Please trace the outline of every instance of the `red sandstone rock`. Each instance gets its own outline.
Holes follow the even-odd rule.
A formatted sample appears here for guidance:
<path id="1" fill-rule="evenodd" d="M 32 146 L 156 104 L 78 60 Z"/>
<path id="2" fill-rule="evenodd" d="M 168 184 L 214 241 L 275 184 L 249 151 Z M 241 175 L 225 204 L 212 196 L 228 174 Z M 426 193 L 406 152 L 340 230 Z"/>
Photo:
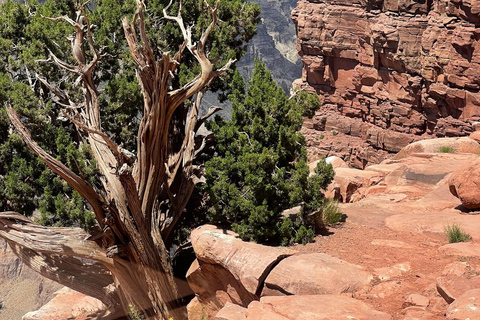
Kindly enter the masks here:
<path id="1" fill-rule="evenodd" d="M 435 315 L 429 312 L 417 307 L 409 307 L 404 310 L 405 314 L 403 320 L 435 320 L 439 318 Z"/>
<path id="2" fill-rule="evenodd" d="M 378 153 L 366 152 L 365 142 L 377 149 L 395 153 L 409 143 L 421 138 L 434 137 L 456 137 L 468 135 L 473 131 L 473 123 L 480 118 L 480 60 L 477 53 L 479 47 L 478 24 L 480 20 L 478 0 L 444 0 L 432 2 L 403 0 L 363 1 L 327 0 L 298 1 L 291 17 L 296 24 L 298 37 L 297 48 L 304 65 L 302 79 L 296 84 L 314 90 L 321 96 L 324 106 L 309 124 L 309 130 L 319 130 L 323 134 L 332 130 L 358 138 L 355 143 L 349 144 L 350 150 L 341 150 L 345 155 L 349 154 L 349 163 L 362 168 L 367 164 L 378 162 Z M 309 145 L 318 146 L 324 144 L 312 135 L 306 138 Z M 340 151 L 334 144 L 330 149 Z M 333 153 L 318 150 L 324 155 Z"/>
<path id="3" fill-rule="evenodd" d="M 461 138 L 443 138 L 424 140 L 418 141 L 407 146 L 401 150 L 398 154 L 393 157 L 393 159 L 400 159 L 404 158 L 409 155 L 416 153 L 442 153 L 442 147 L 447 147 L 453 149 L 454 153 L 465 153 L 480 154 L 480 144 L 474 140 L 464 137 Z"/>
<path id="4" fill-rule="evenodd" d="M 411 294 L 406 298 L 405 303 L 405 307 L 410 306 L 416 306 L 420 307 L 427 308 L 430 302 L 428 297 L 418 294 Z"/>
<path id="5" fill-rule="evenodd" d="M 214 320 L 242 320 L 247 319 L 247 309 L 237 305 L 229 303 L 227 303 L 216 315 L 213 319 Z"/>
<path id="6" fill-rule="evenodd" d="M 384 176 L 381 172 L 366 170 L 362 170 L 340 167 L 335 169 L 335 177 L 331 184 L 327 190 L 327 196 L 334 194 L 336 188 L 338 188 L 340 195 L 338 200 L 348 203 L 349 202 L 358 201 L 361 196 L 354 198 L 354 194 L 362 188 L 366 188 L 377 184 L 382 181 Z"/>
<path id="7" fill-rule="evenodd" d="M 449 185 L 451 193 L 458 198 L 459 198 L 463 206 L 469 209 L 476 209 L 480 208 L 480 191 L 479 187 L 480 181 L 480 159 L 477 159 L 464 166 L 453 173 L 449 181 Z"/>
<path id="8" fill-rule="evenodd" d="M 322 253 L 295 255 L 282 260 L 271 272 L 265 281 L 265 286 L 262 292 L 262 296 L 283 295 L 287 294 L 300 295 L 337 294 L 348 292 L 352 293 L 360 289 L 369 283 L 374 278 L 371 274 L 363 270 L 358 266 L 341 260 Z"/>
<path id="9" fill-rule="evenodd" d="M 454 243 L 445 245 L 439 248 L 439 252 L 443 253 L 447 255 L 469 256 L 470 257 L 480 257 L 480 244 L 471 242 L 462 242 L 458 243 Z"/>
<path id="10" fill-rule="evenodd" d="M 390 280 L 396 277 L 398 277 L 407 272 L 411 270 L 411 266 L 409 262 L 407 262 L 403 263 L 397 264 L 391 267 L 386 267 L 375 269 L 375 273 L 380 280 L 383 281 Z"/>
<path id="11" fill-rule="evenodd" d="M 105 306 L 98 300 L 65 287 L 55 293 L 54 298 L 46 304 L 42 306 L 39 310 L 30 312 L 26 314 L 22 317 L 22 320 L 63 320 L 67 319 L 76 320 L 82 320 L 96 318 L 100 313 L 104 311 Z"/>
<path id="12" fill-rule="evenodd" d="M 448 311 L 446 315 L 446 319 L 451 320 L 480 319 L 480 289 L 475 289 L 467 291 L 460 296 L 449 306 Z"/>
<path id="13" fill-rule="evenodd" d="M 249 303 L 255 299 L 254 295 L 246 290 L 243 286 L 230 272 L 220 265 L 206 263 L 196 259 L 187 272 L 187 280 L 190 287 L 195 293 L 198 301 L 201 305 L 192 304 L 189 318 L 197 319 L 201 319 L 205 313 L 210 318 L 216 315 L 218 311 L 224 307 L 228 303 L 233 303 L 242 306 L 247 307 Z"/>
<path id="14" fill-rule="evenodd" d="M 392 318 L 389 315 L 375 310 L 366 304 L 358 300 L 344 296 L 336 295 L 313 295 L 297 296 L 292 296 L 264 297 L 259 301 L 255 301 L 249 304 L 247 320 L 320 320 L 343 319 L 372 320 L 388 320 Z"/>
<path id="15" fill-rule="evenodd" d="M 239 281 L 250 294 L 255 295 L 259 289 L 263 281 L 274 265 L 282 259 L 295 253 L 294 251 L 281 247 L 266 247 L 261 245 L 249 242 L 245 242 L 235 236 L 237 235 L 230 231 L 223 230 L 211 225 L 205 225 L 192 231 L 191 236 L 192 245 L 198 260 L 223 267 L 231 273 L 235 279 Z"/>
<path id="16" fill-rule="evenodd" d="M 469 138 L 473 140 L 475 140 L 475 141 L 480 143 L 480 131 L 475 131 L 469 135 Z"/>
<path id="17" fill-rule="evenodd" d="M 438 277 L 437 280 L 436 285 L 438 293 L 444 298 L 447 303 L 451 303 L 467 291 L 473 289 L 480 288 L 480 276 L 476 276 L 473 274 L 466 276 L 462 276 L 460 277 L 452 274 L 446 276 Z"/>

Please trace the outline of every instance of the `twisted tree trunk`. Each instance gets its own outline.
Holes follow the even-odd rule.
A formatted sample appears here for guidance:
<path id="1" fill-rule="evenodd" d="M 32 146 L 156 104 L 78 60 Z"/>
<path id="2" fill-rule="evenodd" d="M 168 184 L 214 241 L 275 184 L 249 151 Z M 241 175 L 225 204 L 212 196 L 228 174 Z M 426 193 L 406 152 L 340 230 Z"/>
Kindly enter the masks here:
<path id="1" fill-rule="evenodd" d="M 146 36 L 143 1 L 137 0 L 137 9 L 132 20 L 122 19 L 125 36 L 137 68 L 137 74 L 144 96 L 144 112 L 138 133 L 138 147 L 136 156 L 121 148 L 102 130 L 96 86 L 93 77 L 95 67 L 100 58 L 95 48 L 89 22 L 83 6 L 79 7 L 76 21 L 66 16 L 45 19 L 68 22 L 76 29 L 76 36 L 72 43 L 72 55 L 78 65 L 69 65 L 50 52 L 51 60 L 60 67 L 79 75 L 83 85 L 85 101 L 81 106 L 70 101 L 67 95 L 43 78 L 38 78 L 61 103 L 68 107 L 64 114 L 86 138 L 101 174 L 102 189 L 98 189 L 51 156 L 32 140 L 30 133 L 12 108 L 6 108 L 12 123 L 30 149 L 56 173 L 83 196 L 93 209 L 99 226 L 99 231 L 89 235 L 80 229 L 40 227 L 21 215 L 10 212 L 0 214 L 0 237 L 4 237 L 25 263 L 46 277 L 101 300 L 112 309 L 121 307 L 126 314 L 133 307 L 148 319 L 186 319 L 186 309 L 180 304 L 165 244 L 185 208 L 195 186 L 202 178 L 202 169 L 194 164 L 194 159 L 205 146 L 205 140 L 201 143 L 194 141 L 200 125 L 217 109 L 212 109 L 205 117 L 199 118 L 198 109 L 204 88 L 221 73 L 227 70 L 233 61 L 229 61 L 223 69 L 215 70 L 205 51 L 205 43 L 217 21 L 218 1 L 214 8 L 205 3 L 213 20 L 196 44 L 192 44 L 191 29 L 185 27 L 181 14 L 181 2 L 178 16 L 169 16 L 165 7 L 164 17 L 177 22 L 186 41 L 172 58 L 168 52 L 156 57 Z M 189 50 L 201 66 L 201 74 L 183 87 L 170 89 L 185 49 Z M 181 147 L 172 148 L 171 128 L 175 110 L 196 95 L 189 112 L 184 113 L 184 129 L 174 139 L 182 141 Z M 87 63 L 84 42 L 86 38 L 93 59 Z"/>

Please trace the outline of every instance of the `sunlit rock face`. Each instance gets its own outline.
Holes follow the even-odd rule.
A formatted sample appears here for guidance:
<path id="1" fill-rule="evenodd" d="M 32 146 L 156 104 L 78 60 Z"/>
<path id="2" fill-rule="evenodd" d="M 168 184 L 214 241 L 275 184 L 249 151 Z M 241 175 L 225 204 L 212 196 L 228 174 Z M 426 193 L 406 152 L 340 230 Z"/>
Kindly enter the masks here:
<path id="1" fill-rule="evenodd" d="M 314 120 L 307 123 L 305 131 L 310 138 L 309 145 L 314 146 L 315 131 L 334 131 L 352 136 L 347 147 L 342 143 L 327 150 L 317 150 L 318 156 L 332 154 L 337 149 L 357 167 L 382 160 L 411 142 L 422 138 L 464 136 L 474 131 L 473 125 L 480 117 L 480 0 L 426 0 L 422 1 L 396 0 L 312 0 L 299 2 L 291 15 L 296 25 L 298 37 L 297 48 L 303 63 L 303 75 L 296 83 L 318 93 L 325 106 L 317 114 Z"/>

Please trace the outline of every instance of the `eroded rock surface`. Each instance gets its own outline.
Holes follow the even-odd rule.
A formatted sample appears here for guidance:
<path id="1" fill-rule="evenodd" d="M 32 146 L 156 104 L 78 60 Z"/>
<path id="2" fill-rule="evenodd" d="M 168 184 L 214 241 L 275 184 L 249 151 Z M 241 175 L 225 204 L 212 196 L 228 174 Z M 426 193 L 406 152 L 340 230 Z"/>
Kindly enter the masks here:
<path id="1" fill-rule="evenodd" d="M 27 313 L 22 318 L 22 320 L 63 320 L 67 319 L 72 320 L 101 319 L 103 314 L 101 313 L 105 310 L 105 306 L 98 300 L 75 291 L 66 287 L 64 287 L 55 293 L 54 298 L 44 305 L 38 310 Z"/>
<path id="2" fill-rule="evenodd" d="M 304 65 L 302 78 L 296 81 L 297 85 L 317 92 L 325 104 L 312 120 L 306 122 L 304 131 L 311 147 L 310 156 L 339 155 L 357 167 L 364 167 L 370 163 L 378 163 L 408 144 L 424 137 L 446 137 L 465 136 L 474 131 L 475 123 L 480 117 L 480 28 L 480 2 L 471 0 L 400 1 L 382 0 L 377 1 L 313 0 L 299 1 L 291 16 L 297 27 L 297 49 Z M 350 135 L 349 139 L 340 139 L 341 135 Z M 319 136 L 325 137 L 324 141 L 317 141 Z"/>
<path id="3" fill-rule="evenodd" d="M 265 286 L 261 295 L 269 296 L 278 295 L 307 295 L 351 293 L 356 291 L 369 284 L 373 277 L 371 274 L 352 264 L 322 253 L 312 253 L 314 254 L 295 255 L 282 260 L 271 272 L 265 281 Z"/>

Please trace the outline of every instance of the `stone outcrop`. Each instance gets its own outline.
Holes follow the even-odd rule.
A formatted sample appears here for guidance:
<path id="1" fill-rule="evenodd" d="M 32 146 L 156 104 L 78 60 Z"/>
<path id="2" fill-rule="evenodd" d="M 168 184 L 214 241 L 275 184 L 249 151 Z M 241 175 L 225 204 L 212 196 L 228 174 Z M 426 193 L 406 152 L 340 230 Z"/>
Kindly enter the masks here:
<path id="1" fill-rule="evenodd" d="M 480 159 L 476 159 L 471 162 L 465 165 L 454 172 L 451 177 L 449 181 L 449 185 L 451 193 L 458 198 L 459 198 L 465 208 L 470 209 L 476 209 L 480 208 L 480 192 L 478 187 L 480 183 Z"/>
<path id="2" fill-rule="evenodd" d="M 354 299 L 336 295 L 349 293 L 350 295 L 370 284 L 373 276 L 358 266 L 321 253 L 300 254 L 286 248 L 270 247 L 240 240 L 235 233 L 209 225 L 205 225 L 194 230 L 190 236 L 197 259 L 191 266 L 187 274 L 187 280 L 196 296 L 188 305 L 189 319 L 193 320 L 206 318 L 213 319 L 264 319 L 299 319 L 300 314 L 306 315 L 301 319 L 326 319 L 335 318 L 334 310 L 363 316 L 357 319 L 373 319 L 381 315 L 378 319 L 390 319 L 388 316 L 374 310 L 362 302 Z M 320 301 L 327 306 L 317 309 Z M 281 311 L 286 305 L 290 311 Z M 311 309 L 315 305 L 315 311 Z"/>
<path id="3" fill-rule="evenodd" d="M 447 137 L 464 136 L 471 133 L 480 117 L 480 2 L 471 0 L 457 0 L 398 1 L 386 0 L 371 1 L 319 0 L 300 0 L 291 15 L 297 27 L 297 49 L 304 65 L 302 78 L 296 81 L 297 85 L 316 91 L 325 104 L 312 120 L 307 121 L 304 129 L 313 151 L 317 150 L 317 157 L 334 154 L 341 155 L 357 167 L 363 167 L 369 163 L 377 163 L 408 144 L 422 137 Z M 347 147 L 336 135 L 350 135 Z M 314 141 L 320 135 L 331 139 L 327 141 Z"/>
<path id="4" fill-rule="evenodd" d="M 44 305 L 38 310 L 27 313 L 22 318 L 22 320 L 63 320 L 67 319 L 72 320 L 101 319 L 105 312 L 105 307 L 102 302 L 94 298 L 75 291 L 66 287 L 65 287 L 54 293 L 54 298 Z"/>
<path id="5" fill-rule="evenodd" d="M 311 254 L 295 255 L 282 260 L 270 273 L 265 281 L 265 286 L 262 292 L 263 296 L 286 295 L 310 295 L 351 293 L 356 291 L 369 284 L 373 277 L 370 273 L 362 270 L 357 266 L 333 257 L 323 253 L 313 253 Z"/>
<path id="6" fill-rule="evenodd" d="M 480 151 L 480 144 L 474 140 L 466 137 L 459 138 L 443 138 L 423 140 L 412 143 L 403 148 L 391 159 L 387 159 L 377 165 L 370 165 L 363 170 L 352 168 L 336 167 L 334 179 L 327 189 L 326 196 L 347 203 L 356 202 L 368 196 L 379 194 L 397 194 L 397 198 L 400 194 L 419 196 L 424 195 L 427 190 L 431 191 L 437 188 L 439 184 L 446 187 L 450 184 L 450 190 L 458 190 L 460 199 L 480 199 L 475 183 L 479 165 L 478 160 L 478 155 Z M 451 203 L 448 199 L 454 197 L 449 194 L 440 201 L 436 202 L 441 206 L 441 201 L 448 201 L 447 207 Z M 448 152 L 441 152 L 441 147 L 446 147 Z M 311 165 L 310 170 L 315 166 Z"/>
<path id="7" fill-rule="evenodd" d="M 446 315 L 446 320 L 452 320 L 475 319 L 480 318 L 480 289 L 473 289 L 468 291 L 463 294 L 454 302 L 450 306 Z"/>
<path id="8" fill-rule="evenodd" d="M 300 296 L 296 295 L 294 296 L 272 297 L 265 297 L 258 301 L 253 302 L 248 308 L 247 320 L 295 320 L 299 319 L 306 320 L 354 319 L 361 320 L 391 320 L 390 316 L 382 312 L 377 311 L 365 303 L 346 296 L 334 295 L 326 295 Z"/>

